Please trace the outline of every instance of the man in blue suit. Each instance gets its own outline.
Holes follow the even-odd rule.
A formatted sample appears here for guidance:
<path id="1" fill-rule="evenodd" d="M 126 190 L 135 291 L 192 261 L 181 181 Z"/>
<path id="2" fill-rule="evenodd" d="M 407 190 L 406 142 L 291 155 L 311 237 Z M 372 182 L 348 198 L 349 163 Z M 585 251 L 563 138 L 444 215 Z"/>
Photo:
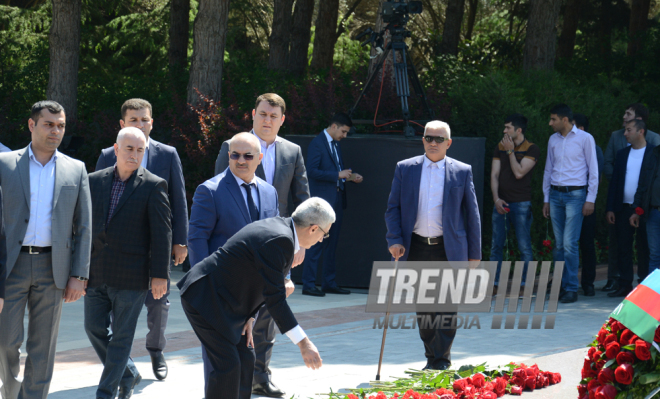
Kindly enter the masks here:
<path id="1" fill-rule="evenodd" d="M 630 145 L 618 151 L 615 159 L 613 172 L 609 187 L 606 212 L 607 221 L 614 226 L 616 231 L 617 253 L 618 289 L 609 293 L 608 297 L 626 297 L 632 290 L 634 274 L 633 267 L 633 245 L 636 233 L 638 268 L 639 281 L 643 280 L 649 272 L 649 246 L 646 228 L 646 222 L 643 218 L 637 229 L 629 223 L 629 219 L 635 212 L 633 205 L 640 180 L 642 165 L 648 164 L 648 160 L 652 155 L 654 145 L 646 141 L 646 127 L 643 121 L 634 119 L 626 124 L 624 135 Z"/>
<path id="2" fill-rule="evenodd" d="M 256 136 L 250 133 L 239 133 L 232 138 L 229 145 L 228 168 L 211 179 L 198 186 L 194 195 L 191 213 L 188 241 L 191 267 L 203 260 L 221 247 L 237 232 L 250 223 L 279 215 L 277 190 L 264 180 L 256 176 L 255 172 L 263 157 L 259 140 Z M 204 363 L 205 392 L 213 369 L 206 350 L 202 345 L 202 351 Z M 240 372 L 250 376 L 250 385 L 244 388 L 250 391 L 254 365 L 254 361 L 242 365 L 249 368 Z M 287 296 L 294 290 L 290 285 L 286 285 Z"/>
<path id="3" fill-rule="evenodd" d="M 168 189 L 168 197 L 171 210 L 172 242 L 172 254 L 175 265 L 182 264 L 187 256 L 188 214 L 184 180 L 180 158 L 175 148 L 150 138 L 150 133 L 153 127 L 152 106 L 148 101 L 141 99 L 129 99 L 121 107 L 122 118 L 120 124 L 121 128 L 130 127 L 136 127 L 144 133 L 147 139 L 147 145 L 141 166 L 157 176 L 167 181 Z M 163 354 L 163 350 L 166 344 L 165 332 L 170 304 L 168 300 L 169 290 L 169 279 L 167 294 L 156 300 L 150 291 L 147 295 L 145 302 L 148 311 L 147 320 L 149 331 L 146 338 L 146 348 L 151 356 L 153 372 L 157 379 L 161 380 L 166 378 L 168 369 Z M 96 166 L 96 172 L 112 166 L 117 162 L 113 147 L 108 147 L 102 151 Z M 139 374 L 132 360 L 130 358 L 127 369 L 137 381 Z M 120 387 L 120 395 L 124 392 L 130 392 L 130 386 Z"/>
<path id="4" fill-rule="evenodd" d="M 425 155 L 414 157 L 397 163 L 385 218 L 388 232 L 386 237 L 390 253 L 395 259 L 405 261 L 477 261 L 481 260 L 481 233 L 480 216 L 473 181 L 471 166 L 446 156 L 447 149 L 451 146 L 451 134 L 449 125 L 440 121 L 431 121 L 426 125 L 423 140 Z M 445 370 L 451 365 L 450 351 L 457 329 L 439 327 L 435 329 L 418 329 L 424 345 L 427 362 L 425 369 Z M 441 313 L 418 313 L 423 318 L 454 314 L 449 312 Z"/>
<path id="5" fill-rule="evenodd" d="M 362 176 L 345 167 L 339 143 L 347 134 L 352 126 L 352 119 L 344 113 L 336 113 L 331 120 L 330 126 L 317 136 L 310 144 L 308 149 L 306 166 L 311 196 L 322 198 L 332 205 L 336 215 L 336 220 L 329 232 L 329 238 L 318 245 L 311 247 L 303 263 L 303 295 L 323 296 L 327 293 L 344 294 L 350 294 L 349 290 L 338 287 L 335 281 L 335 256 L 343 215 L 343 211 L 346 207 L 346 192 L 345 187 L 348 180 L 358 183 L 362 183 Z M 322 290 L 316 289 L 316 277 L 319 258 L 324 253 Z"/>

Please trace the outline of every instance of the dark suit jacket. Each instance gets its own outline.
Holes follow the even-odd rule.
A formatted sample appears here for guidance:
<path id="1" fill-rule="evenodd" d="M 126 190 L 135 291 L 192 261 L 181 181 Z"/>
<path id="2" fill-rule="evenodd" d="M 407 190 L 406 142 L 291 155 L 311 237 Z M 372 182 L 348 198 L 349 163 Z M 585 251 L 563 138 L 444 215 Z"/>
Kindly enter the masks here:
<path id="1" fill-rule="evenodd" d="M 606 210 L 608 212 L 620 212 L 623 208 L 623 200 L 628 159 L 632 146 L 628 146 L 617 152 L 614 164 L 614 172 L 610 181 Z M 647 158 L 651 156 L 652 151 L 655 146 L 647 142 L 642 163 L 642 167 L 648 162 Z M 641 176 L 641 168 L 640 170 L 640 178 Z"/>
<path id="2" fill-rule="evenodd" d="M 612 132 L 605 151 L 604 158 L 603 172 L 608 180 L 611 180 L 614 173 L 615 158 L 619 151 L 627 147 L 628 143 L 624 135 L 626 129 L 619 129 L 619 130 Z M 648 129 L 645 136 L 647 144 L 655 146 L 660 145 L 660 135 Z M 601 170 L 599 166 L 599 171 Z"/>
<path id="3" fill-rule="evenodd" d="M 481 230 L 479 210 L 472 177 L 471 166 L 446 156 L 442 219 L 444 245 L 448 261 L 466 261 L 470 259 L 481 259 Z M 399 259 L 404 262 L 409 254 L 412 234 L 417 217 L 421 177 L 424 155 L 398 162 L 395 172 L 385 218 L 387 229 L 387 237 L 388 247 L 397 244 L 403 245 L 405 249 L 404 255 Z"/>
<path id="4" fill-rule="evenodd" d="M 157 141 L 152 138 L 148 154 L 147 166 L 147 170 L 153 174 L 163 179 L 167 182 L 169 202 L 171 210 L 172 238 L 172 244 L 179 245 L 187 245 L 188 229 L 188 211 L 184 180 L 180 158 L 175 148 Z M 110 147 L 103 150 L 96 165 L 96 171 L 97 171 L 113 166 L 116 162 L 116 157 L 114 151 L 114 147 Z"/>
<path id="5" fill-rule="evenodd" d="M 342 192 L 337 192 L 338 170 L 344 170 L 342 153 L 339 145 L 337 145 L 337 152 L 339 159 L 339 165 L 333 154 L 330 145 L 324 132 L 322 132 L 312 140 L 308 148 L 307 159 L 306 163 L 309 180 L 310 194 L 313 196 L 322 198 L 331 204 L 335 203 L 337 195 L 343 195 L 343 209 L 347 207 L 345 194 L 346 190 Z"/>
<path id="6" fill-rule="evenodd" d="M 656 146 L 650 151 L 646 151 L 643 161 L 637 190 L 635 196 L 633 206 L 634 208 L 639 207 L 643 208 L 644 213 L 641 217 L 647 218 L 651 210 L 653 185 L 654 185 L 658 168 L 660 168 L 660 146 Z"/>
<path id="7" fill-rule="evenodd" d="M 225 244 L 227 240 L 247 224 L 252 222 L 243 195 L 243 191 L 229 169 L 201 184 L 195 192 L 192 206 L 188 240 L 190 261 L 192 267 Z M 278 208 L 277 192 L 273 187 L 263 180 L 257 177 L 256 182 L 259 199 L 259 219 L 261 220 L 279 215 Z"/>
<path id="8" fill-rule="evenodd" d="M 275 170 L 272 184 L 277 191 L 279 204 L 279 210 L 280 216 L 290 216 L 289 207 L 289 196 L 291 195 L 294 209 L 301 203 L 310 197 L 306 170 L 300 146 L 278 136 L 276 139 L 275 154 Z M 214 175 L 218 175 L 228 167 L 229 140 L 222 143 L 222 145 L 216 161 Z M 256 176 L 267 181 L 262 164 L 257 167 Z"/>
<path id="9" fill-rule="evenodd" d="M 298 324 L 286 301 L 284 278 L 292 264 L 294 253 L 294 236 L 292 218 L 273 217 L 248 224 L 228 240 L 224 246 L 194 266 L 178 283 L 182 298 L 199 313 L 210 324 L 229 341 L 235 344 L 239 342 L 244 324 L 264 303 L 282 333 L 289 331 Z"/>
<path id="10" fill-rule="evenodd" d="M 172 234 L 166 181 L 140 167 L 128 180 L 110 221 L 106 223 L 109 209 L 114 168 L 110 167 L 88 175 L 92 200 L 92 248 L 88 286 L 95 287 L 105 284 L 116 289 L 137 290 L 149 289 L 150 277 L 169 279 L 169 270 Z"/>
<path id="11" fill-rule="evenodd" d="M 5 291 L 6 269 L 7 258 L 6 239 L 4 226 L 3 207 L 2 194 L 2 190 L 0 186 L 0 298 L 5 298 Z"/>

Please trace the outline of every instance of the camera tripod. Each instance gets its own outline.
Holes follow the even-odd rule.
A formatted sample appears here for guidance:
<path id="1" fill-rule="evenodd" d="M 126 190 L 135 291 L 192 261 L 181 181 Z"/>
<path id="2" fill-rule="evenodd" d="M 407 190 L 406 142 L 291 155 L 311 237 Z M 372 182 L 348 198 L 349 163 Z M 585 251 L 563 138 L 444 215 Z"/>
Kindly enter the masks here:
<path id="1" fill-rule="evenodd" d="M 369 90 L 378 74 L 383 68 L 384 63 L 390 54 L 393 56 L 393 68 L 395 75 L 396 91 L 401 103 L 402 113 L 403 131 L 406 137 L 412 137 L 415 133 L 414 129 L 410 124 L 410 111 L 409 107 L 410 87 L 409 82 L 411 83 L 416 95 L 420 97 L 430 119 L 433 119 L 433 112 L 429 106 L 426 96 L 424 92 L 416 70 L 412 62 L 407 56 L 408 47 L 404 41 L 405 37 L 409 35 L 409 32 L 402 29 L 391 29 L 392 39 L 387 45 L 386 48 L 374 70 L 368 77 L 366 85 L 358 97 L 355 103 L 348 113 L 351 118 L 367 90 Z M 378 35 L 374 34 L 374 36 L 381 36 L 389 28 L 387 27 Z M 372 42 L 375 42 L 375 37 L 372 36 Z"/>

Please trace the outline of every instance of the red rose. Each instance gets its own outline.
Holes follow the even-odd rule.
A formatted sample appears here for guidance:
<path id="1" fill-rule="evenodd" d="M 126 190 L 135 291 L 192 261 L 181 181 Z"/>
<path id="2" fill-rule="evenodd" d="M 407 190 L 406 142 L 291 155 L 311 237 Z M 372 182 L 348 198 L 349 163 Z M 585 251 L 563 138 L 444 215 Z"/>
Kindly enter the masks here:
<path id="1" fill-rule="evenodd" d="M 480 397 L 482 399 L 497 399 L 497 395 L 493 392 L 487 391 L 485 392 L 483 392 Z"/>
<path id="2" fill-rule="evenodd" d="M 596 394 L 595 398 L 598 399 L 615 399 L 617 394 L 617 389 L 612 385 L 608 384 L 601 387 L 596 391 Z"/>
<path id="3" fill-rule="evenodd" d="M 598 381 L 603 385 L 604 385 L 611 382 L 615 380 L 614 372 L 612 369 L 608 368 L 604 368 L 599 372 L 598 377 Z"/>
<path id="4" fill-rule="evenodd" d="M 621 350 L 621 347 L 619 343 L 615 342 L 610 342 L 606 347 L 606 357 L 609 359 L 614 359 L 618 355 Z"/>
<path id="5" fill-rule="evenodd" d="M 562 379 L 562 378 L 560 373 L 553 373 L 553 376 L 554 384 L 560 383 Z"/>
<path id="6" fill-rule="evenodd" d="M 602 359 L 602 353 L 601 351 L 597 351 L 594 356 L 594 358 L 595 366 L 596 370 L 600 370 L 606 362 L 606 360 L 604 359 Z"/>
<path id="7" fill-rule="evenodd" d="M 509 374 L 504 374 L 502 378 L 506 381 L 508 382 L 511 377 Z"/>
<path id="8" fill-rule="evenodd" d="M 638 359 L 644 361 L 649 360 L 651 357 L 650 348 L 650 344 L 643 340 L 639 339 L 635 342 L 635 354 Z"/>
<path id="9" fill-rule="evenodd" d="M 644 214 L 644 212 L 643 208 L 639 207 L 636 207 L 635 209 L 635 213 L 640 216 Z"/>
<path id="10" fill-rule="evenodd" d="M 494 391 L 494 387 L 495 387 L 493 382 L 486 382 L 483 387 L 482 390 L 485 391 Z"/>
<path id="11" fill-rule="evenodd" d="M 600 382 L 596 379 L 592 379 L 588 384 L 587 386 L 589 391 L 591 391 L 600 386 L 601 386 Z"/>
<path id="12" fill-rule="evenodd" d="M 626 363 L 619 366 L 615 371 L 616 381 L 622 384 L 628 385 L 632 383 L 634 372 L 632 365 Z"/>
<path id="13" fill-rule="evenodd" d="M 617 332 L 625 329 L 625 325 L 624 327 L 623 324 L 618 321 L 614 320 L 611 324 L 611 328 L 613 333 L 617 333 Z"/>
<path id="14" fill-rule="evenodd" d="M 504 395 L 506 391 L 507 381 L 503 378 L 495 378 L 493 381 L 494 388 L 493 391 L 498 395 L 496 396 L 500 397 Z"/>
<path id="15" fill-rule="evenodd" d="M 527 374 L 525 370 L 521 368 L 520 368 L 513 370 L 512 375 L 514 378 L 519 377 L 525 379 L 527 375 Z"/>
<path id="16" fill-rule="evenodd" d="M 588 357 L 589 359 L 593 359 L 593 356 L 597 350 L 596 347 L 590 347 L 588 351 Z"/>
<path id="17" fill-rule="evenodd" d="M 472 385 L 476 386 L 474 387 L 477 388 L 482 388 L 485 384 L 485 376 L 479 372 L 471 377 L 472 379 Z"/>
<path id="18" fill-rule="evenodd" d="M 578 392 L 578 397 L 580 398 L 586 394 L 587 396 L 588 394 L 588 389 L 586 384 L 581 384 L 577 386 Z"/>
<path id="19" fill-rule="evenodd" d="M 659 326 L 656 330 L 655 334 L 654 339 L 655 342 L 659 342 L 660 344 L 660 328 Z"/>
<path id="20" fill-rule="evenodd" d="M 616 361 L 619 365 L 628 364 L 634 364 L 635 360 L 634 356 L 629 352 L 625 351 L 621 351 L 616 357 Z"/>
<path id="21" fill-rule="evenodd" d="M 463 392 L 468 386 L 468 382 L 466 378 L 462 378 L 464 379 L 455 380 L 453 384 L 453 387 L 454 391 L 461 392 Z"/>
<path id="22" fill-rule="evenodd" d="M 617 342 L 617 338 L 616 334 L 609 334 L 605 339 L 603 344 L 606 348 L 608 344 L 612 342 Z"/>
<path id="23" fill-rule="evenodd" d="M 536 378 L 532 376 L 526 378 L 524 388 L 528 389 L 533 391 L 536 387 Z"/>
<path id="24" fill-rule="evenodd" d="M 547 248 L 551 247 L 552 244 L 550 240 L 543 240 L 542 245 L 545 247 L 549 247 Z"/>
<path id="25" fill-rule="evenodd" d="M 522 387 L 516 386 L 515 386 L 511 388 L 511 394 L 514 395 L 522 395 L 522 391 L 523 391 Z"/>
<path id="26" fill-rule="evenodd" d="M 589 369 L 582 368 L 582 379 L 591 378 L 595 378 L 597 377 L 597 373 L 593 370 L 589 368 Z"/>
<path id="27" fill-rule="evenodd" d="M 510 208 L 506 207 L 503 207 L 503 208 L 507 214 L 508 213 L 510 212 Z"/>
<path id="28" fill-rule="evenodd" d="M 638 338 L 631 330 L 627 329 L 626 329 L 622 332 L 621 336 L 620 341 L 621 346 L 625 346 L 633 344 Z"/>
<path id="29" fill-rule="evenodd" d="M 439 396 L 438 399 L 455 399 L 459 398 L 454 394 L 452 393 L 450 394 L 444 394 Z"/>

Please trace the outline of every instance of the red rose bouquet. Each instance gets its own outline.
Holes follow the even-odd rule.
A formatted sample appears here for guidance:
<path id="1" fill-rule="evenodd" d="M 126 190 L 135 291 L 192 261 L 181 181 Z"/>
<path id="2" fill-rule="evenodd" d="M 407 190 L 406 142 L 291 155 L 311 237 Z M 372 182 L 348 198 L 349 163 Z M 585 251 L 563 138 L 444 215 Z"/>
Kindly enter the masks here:
<path id="1" fill-rule="evenodd" d="M 438 371 L 406 371 L 412 378 L 404 378 L 391 382 L 372 382 L 373 388 L 369 390 L 360 390 L 348 395 L 329 394 L 331 398 L 354 399 L 498 399 L 506 394 L 517 395 L 522 395 L 523 391 L 531 391 L 561 382 L 561 374 L 539 370 L 538 365 L 528 366 L 521 364 L 511 363 L 503 367 L 492 370 L 487 370 L 484 364 L 476 367 L 468 366 L 462 368 L 457 371 L 452 370 Z"/>
<path id="2" fill-rule="evenodd" d="M 660 343 L 660 327 L 655 331 L 654 342 L 650 343 L 642 339 L 636 335 L 619 321 L 610 318 L 602 327 L 589 349 L 582 368 L 582 379 L 578 388 L 578 399 L 596 399 L 649 398 L 660 392 L 660 356 L 658 343 Z"/>

